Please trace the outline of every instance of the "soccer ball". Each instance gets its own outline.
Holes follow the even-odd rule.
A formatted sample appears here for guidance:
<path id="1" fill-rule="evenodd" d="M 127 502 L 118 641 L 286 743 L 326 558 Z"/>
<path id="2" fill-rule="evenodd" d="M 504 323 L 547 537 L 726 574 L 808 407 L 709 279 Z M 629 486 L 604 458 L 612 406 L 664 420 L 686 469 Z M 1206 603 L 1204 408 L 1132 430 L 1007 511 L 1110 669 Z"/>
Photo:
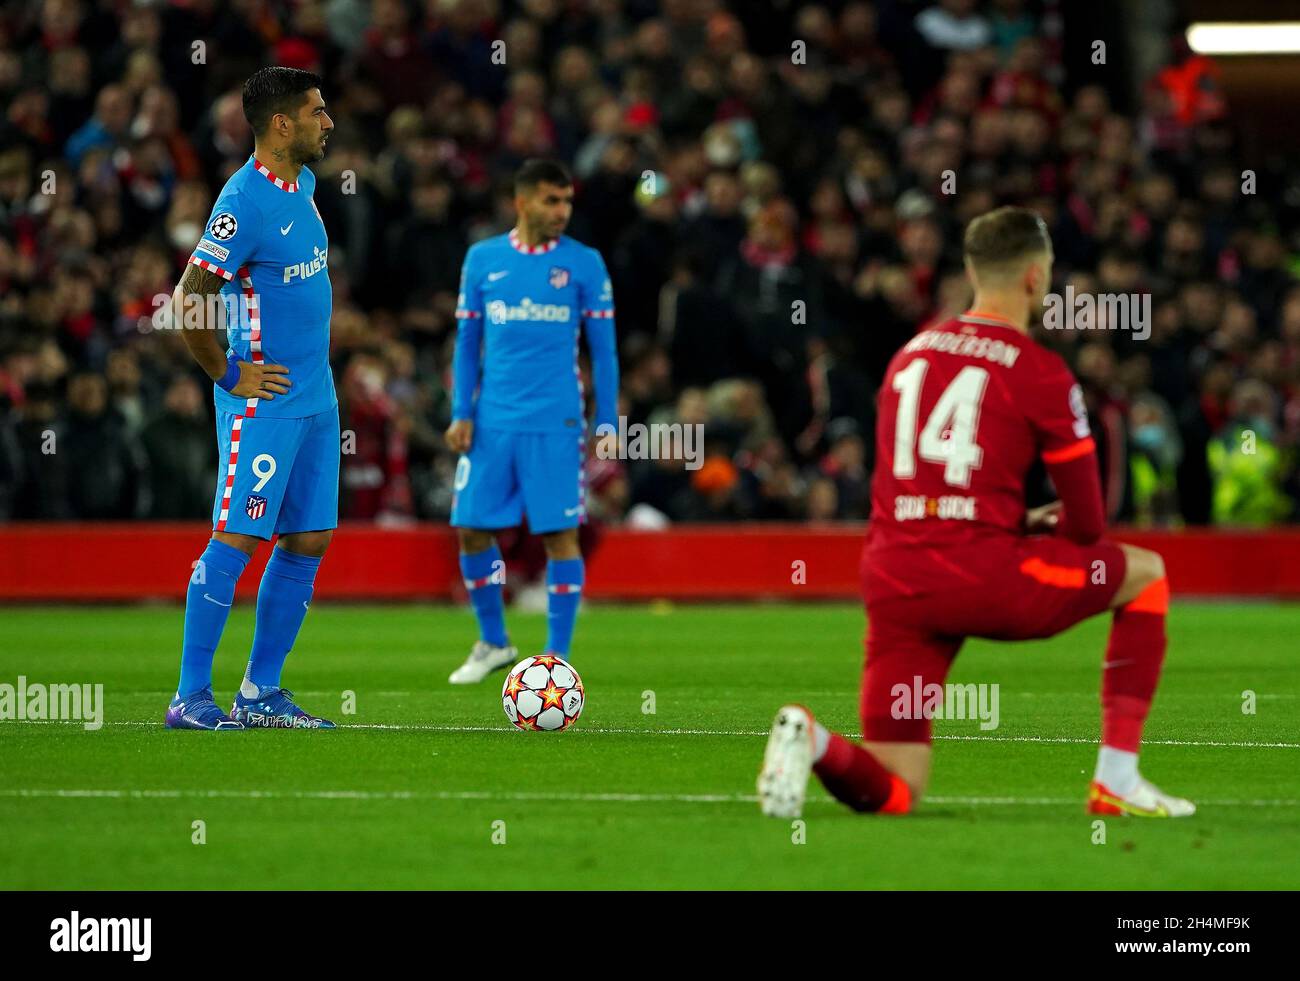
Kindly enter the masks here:
<path id="1" fill-rule="evenodd" d="M 503 686 L 502 697 L 504 713 L 517 729 L 553 731 L 565 729 L 578 720 L 585 703 L 585 691 L 579 675 L 567 662 L 555 655 L 545 654 L 525 658 L 511 669 Z"/>

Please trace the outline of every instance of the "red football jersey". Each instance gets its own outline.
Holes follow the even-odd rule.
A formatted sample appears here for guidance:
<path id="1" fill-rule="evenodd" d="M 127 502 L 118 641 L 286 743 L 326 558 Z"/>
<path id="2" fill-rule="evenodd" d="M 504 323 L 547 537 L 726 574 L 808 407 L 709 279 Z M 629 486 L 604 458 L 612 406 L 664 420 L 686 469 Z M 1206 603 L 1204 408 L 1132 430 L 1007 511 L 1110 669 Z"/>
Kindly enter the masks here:
<path id="1" fill-rule="evenodd" d="M 962 545 L 990 534 L 1021 534 L 1025 510 L 1025 477 L 1037 457 L 1056 465 L 1094 452 L 1082 390 L 1063 359 L 999 318 L 969 313 L 921 331 L 893 356 L 878 395 L 876 460 L 872 483 L 871 548 Z"/>

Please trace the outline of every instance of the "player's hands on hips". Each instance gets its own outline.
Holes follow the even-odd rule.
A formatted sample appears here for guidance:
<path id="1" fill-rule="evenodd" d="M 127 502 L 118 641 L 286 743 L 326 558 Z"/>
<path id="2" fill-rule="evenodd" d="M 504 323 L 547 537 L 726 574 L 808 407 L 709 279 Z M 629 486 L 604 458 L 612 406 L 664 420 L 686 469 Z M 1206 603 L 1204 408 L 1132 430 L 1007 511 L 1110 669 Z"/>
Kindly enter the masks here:
<path id="1" fill-rule="evenodd" d="M 1062 510 L 1062 502 L 1058 500 L 1049 504 L 1027 510 L 1025 516 L 1025 528 L 1027 533 L 1049 533 L 1057 527 Z"/>
<path id="2" fill-rule="evenodd" d="M 454 420 L 445 432 L 445 438 L 450 449 L 459 454 L 467 453 L 471 449 L 474 423 L 470 420 L 466 419 Z"/>
<path id="3" fill-rule="evenodd" d="M 266 400 L 272 399 L 275 394 L 286 394 L 291 383 L 285 366 L 274 364 L 254 364 L 249 362 L 239 361 L 240 377 L 230 394 L 240 397 L 255 397 Z"/>

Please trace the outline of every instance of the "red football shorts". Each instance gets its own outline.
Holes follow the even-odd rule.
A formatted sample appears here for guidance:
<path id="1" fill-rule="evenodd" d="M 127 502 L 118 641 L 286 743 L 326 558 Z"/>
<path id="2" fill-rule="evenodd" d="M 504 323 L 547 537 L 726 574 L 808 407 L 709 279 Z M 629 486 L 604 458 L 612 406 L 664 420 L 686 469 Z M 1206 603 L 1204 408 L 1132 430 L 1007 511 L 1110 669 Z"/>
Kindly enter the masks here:
<path id="1" fill-rule="evenodd" d="M 1108 609 L 1124 578 L 1127 564 L 1121 547 L 1105 541 L 1085 546 L 1058 538 L 1006 536 L 957 547 L 897 547 L 864 549 L 861 572 L 868 619 L 865 676 L 860 700 L 864 739 L 887 742 L 930 742 L 931 720 L 923 717 L 896 718 L 897 684 L 911 692 L 930 684 L 943 685 L 952 662 L 966 636 L 1015 641 L 1049 637 Z"/>

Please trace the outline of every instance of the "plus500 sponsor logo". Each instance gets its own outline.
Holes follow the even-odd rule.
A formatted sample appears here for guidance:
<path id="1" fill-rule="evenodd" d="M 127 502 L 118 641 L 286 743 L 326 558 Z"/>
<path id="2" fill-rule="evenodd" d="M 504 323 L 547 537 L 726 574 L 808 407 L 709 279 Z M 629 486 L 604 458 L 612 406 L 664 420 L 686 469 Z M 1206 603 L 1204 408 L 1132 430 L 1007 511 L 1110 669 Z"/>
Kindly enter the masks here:
<path id="1" fill-rule="evenodd" d="M 310 278 L 327 267 L 327 250 L 323 250 L 318 247 L 313 247 L 314 256 L 312 260 L 284 267 L 283 280 L 285 284 L 289 283 L 293 280 Z"/>
<path id="2" fill-rule="evenodd" d="M 486 315 L 489 322 L 496 324 L 501 324 L 511 321 L 520 321 L 569 322 L 571 318 L 571 309 L 568 305 L 538 304 L 525 297 L 516 305 L 512 306 L 500 300 L 491 301 L 486 306 Z"/>

